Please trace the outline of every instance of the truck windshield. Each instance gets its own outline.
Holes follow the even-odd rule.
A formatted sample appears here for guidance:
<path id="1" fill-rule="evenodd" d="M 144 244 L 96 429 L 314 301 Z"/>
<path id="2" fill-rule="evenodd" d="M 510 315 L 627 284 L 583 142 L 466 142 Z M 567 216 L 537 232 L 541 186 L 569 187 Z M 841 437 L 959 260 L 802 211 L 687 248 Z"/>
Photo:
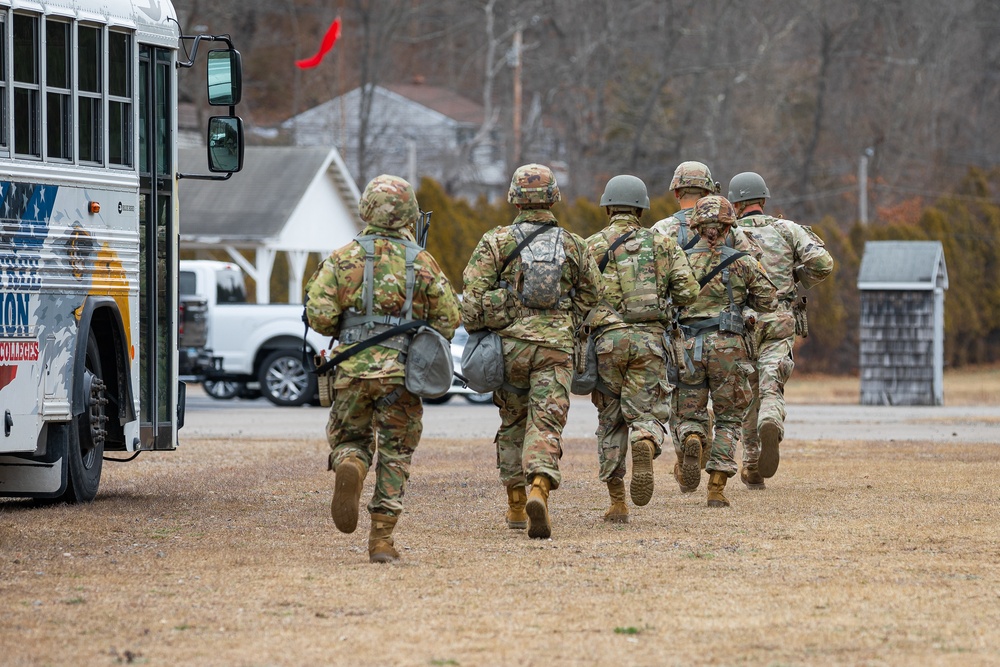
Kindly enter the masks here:
<path id="1" fill-rule="evenodd" d="M 179 274 L 179 293 L 182 295 L 192 295 L 196 294 L 196 277 L 194 272 L 186 271 L 181 271 Z"/>

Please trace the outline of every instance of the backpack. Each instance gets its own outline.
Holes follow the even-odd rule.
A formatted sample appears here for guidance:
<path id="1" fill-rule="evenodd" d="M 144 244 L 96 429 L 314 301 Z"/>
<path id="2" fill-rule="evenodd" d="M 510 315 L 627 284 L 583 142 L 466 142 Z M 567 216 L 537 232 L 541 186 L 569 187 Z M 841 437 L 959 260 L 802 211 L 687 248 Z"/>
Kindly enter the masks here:
<path id="1" fill-rule="evenodd" d="M 608 255 L 614 259 L 617 271 L 619 285 L 623 296 L 621 317 L 625 323 L 636 323 L 665 320 L 669 314 L 669 305 L 659 298 L 655 261 L 654 235 L 647 230 L 639 229 L 632 237 L 625 240 L 623 249 L 618 249 L 620 243 L 616 242 L 609 250 Z"/>
<path id="2" fill-rule="evenodd" d="M 523 225 L 533 223 L 523 223 L 513 227 L 514 236 L 519 241 L 521 285 L 520 291 L 514 290 L 522 305 L 531 309 L 554 309 L 559 307 L 562 295 L 560 291 L 560 281 L 566 256 L 563 240 L 564 229 L 554 225 L 544 225 L 531 231 L 526 231 Z M 511 287 L 507 284 L 502 286 Z"/>

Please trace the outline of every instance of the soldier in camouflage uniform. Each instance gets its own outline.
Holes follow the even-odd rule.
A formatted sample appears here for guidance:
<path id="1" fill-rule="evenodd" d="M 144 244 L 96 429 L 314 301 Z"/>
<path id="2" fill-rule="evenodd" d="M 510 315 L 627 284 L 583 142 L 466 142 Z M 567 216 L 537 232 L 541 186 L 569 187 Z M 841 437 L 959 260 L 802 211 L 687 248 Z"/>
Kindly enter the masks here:
<path id="1" fill-rule="evenodd" d="M 697 201 L 703 197 L 719 193 L 719 183 L 714 180 L 708 166 L 703 163 L 695 161 L 684 161 L 677 166 L 669 186 L 679 206 L 679 210 L 670 216 L 658 221 L 651 226 L 653 230 L 676 241 L 682 250 L 687 250 L 694 240 L 695 235 L 689 225 L 691 214 Z M 704 451 L 688 453 L 688 465 L 685 469 L 687 478 L 691 481 L 700 477 L 700 470 L 706 464 L 708 452 L 708 443 L 704 442 Z M 689 492 L 694 491 L 697 487 L 688 486 L 683 482 L 684 452 L 676 448 L 677 458 L 674 467 L 673 473 L 682 491 Z M 676 376 L 676 366 L 671 364 L 669 374 L 671 383 L 677 386 L 682 384 Z M 672 394 L 672 414 L 675 421 L 677 412 L 677 392 Z M 691 456 L 697 456 L 699 460 L 699 472 L 695 472 L 691 466 Z M 676 421 L 670 424 L 676 445 L 680 444 L 676 430 Z"/>
<path id="2" fill-rule="evenodd" d="M 690 304 L 700 291 L 685 254 L 672 239 L 642 227 L 639 219 L 650 204 L 645 184 L 636 176 L 620 175 L 609 180 L 600 202 L 610 217 L 608 226 L 586 240 L 602 274 L 601 300 L 588 316 L 583 327 L 595 339 L 599 381 L 591 399 L 600 414 L 597 432 L 600 481 L 606 482 L 612 505 L 603 517 L 607 522 L 628 523 L 624 481 L 626 458 L 631 448 L 633 466 L 629 491 L 636 506 L 648 504 L 654 487 L 652 460 L 660 455 L 664 439 L 664 426 L 670 417 L 670 387 L 666 379 L 669 327 L 674 306 Z"/>
<path id="3" fill-rule="evenodd" d="M 752 333 L 756 358 L 755 372 L 750 379 L 754 396 L 745 416 L 742 433 L 743 453 L 742 481 L 751 489 L 765 488 L 764 478 L 773 477 L 779 462 L 779 444 L 784 434 L 785 405 L 783 391 L 794 367 L 793 346 L 796 333 L 804 336 L 808 330 L 796 324 L 804 321 L 804 301 L 797 301 L 797 284 L 808 289 L 832 274 L 834 263 L 822 240 L 808 228 L 791 221 L 765 215 L 763 206 L 770 193 L 762 177 L 754 172 L 745 172 L 732 177 L 729 188 L 729 196 L 738 214 L 737 226 L 763 250 L 760 258 L 777 290 L 778 307 L 775 312 L 759 314 Z"/>
<path id="4" fill-rule="evenodd" d="M 670 189 L 678 202 L 680 209 L 676 213 L 653 224 L 652 229 L 675 240 L 684 250 L 694 236 L 690 231 L 689 223 L 693 208 L 698 200 L 708 195 L 719 193 L 719 183 L 713 180 L 710 170 L 704 163 L 693 161 L 684 161 L 676 168 L 670 184 Z"/>
<path id="5" fill-rule="evenodd" d="M 748 380 L 753 370 L 744 338 L 743 307 L 748 306 L 758 312 L 774 311 L 776 290 L 757 260 L 750 255 L 727 246 L 725 240 L 735 220 L 735 211 L 727 199 L 714 194 L 700 199 L 694 208 L 691 225 L 701 238 L 688 252 L 692 269 L 702 288 L 697 301 L 679 311 L 679 320 L 686 339 L 684 358 L 677 361 L 683 384 L 678 386 L 678 434 L 684 453 L 690 448 L 700 452 L 701 443 L 708 441 L 708 402 L 711 397 L 715 417 L 714 434 L 706 467 L 709 473 L 708 502 L 709 507 L 728 507 L 730 501 L 722 494 L 728 478 L 736 473 L 735 450 L 744 414 L 752 395 Z M 685 475 L 682 483 L 697 487 L 697 479 L 691 480 Z M 701 475 L 696 458 L 692 470 Z"/>
<path id="6" fill-rule="evenodd" d="M 487 328 L 500 333 L 504 363 L 504 385 L 494 393 L 494 402 L 500 409 L 501 424 L 495 439 L 500 479 L 508 491 L 507 525 L 511 528 L 528 528 L 529 538 L 546 538 L 552 534 L 547 506 L 548 493 L 562 482 L 558 462 L 562 454 L 561 435 L 567 419 L 575 334 L 585 314 L 597 303 L 600 281 L 597 267 L 582 238 L 560 227 L 550 208 L 561 196 L 551 169 L 532 163 L 518 168 L 513 175 L 507 199 L 520 210 L 512 224 L 487 231 L 475 249 L 464 272 L 463 320 L 470 333 Z"/>
<path id="7" fill-rule="evenodd" d="M 406 244 L 417 253 L 413 261 L 414 281 L 410 320 L 424 320 L 449 340 L 460 322 L 458 301 L 447 278 L 433 257 L 413 244 L 413 228 L 420 212 L 413 189 L 405 179 L 382 174 L 368 184 L 359 202 L 360 216 L 367 225 L 358 239 L 331 253 L 306 285 L 308 325 L 320 333 L 338 338 L 341 344 L 333 351 L 339 354 L 378 334 L 406 321 Z M 402 500 L 409 475 L 411 458 L 422 434 L 422 400 L 404 389 L 406 336 L 402 334 L 369 346 L 338 364 L 334 384 L 335 396 L 326 430 L 331 449 L 328 468 L 335 471 L 335 489 L 330 512 L 338 529 L 346 534 L 355 531 L 363 481 L 377 454 L 374 494 L 367 508 L 371 515 L 369 550 L 370 562 L 392 562 L 400 557 L 393 544 L 392 531 L 403 510 Z M 373 241 L 375 254 L 370 265 L 372 290 L 370 302 L 366 298 L 366 253 L 360 241 Z M 372 316 L 366 314 L 368 302 L 372 308 Z"/>

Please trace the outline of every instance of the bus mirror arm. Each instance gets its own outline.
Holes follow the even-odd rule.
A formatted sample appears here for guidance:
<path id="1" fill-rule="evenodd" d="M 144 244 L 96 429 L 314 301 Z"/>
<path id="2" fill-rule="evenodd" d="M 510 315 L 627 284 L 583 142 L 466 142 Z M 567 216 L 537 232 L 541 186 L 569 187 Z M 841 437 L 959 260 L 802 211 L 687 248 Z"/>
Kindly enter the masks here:
<path id="1" fill-rule="evenodd" d="M 179 60 L 176 65 L 179 68 L 188 68 L 193 67 L 197 56 L 198 46 L 202 40 L 226 42 L 227 47 L 231 50 L 235 49 L 229 35 L 181 35 L 180 38 L 183 42 L 194 40 L 188 62 L 183 62 Z"/>

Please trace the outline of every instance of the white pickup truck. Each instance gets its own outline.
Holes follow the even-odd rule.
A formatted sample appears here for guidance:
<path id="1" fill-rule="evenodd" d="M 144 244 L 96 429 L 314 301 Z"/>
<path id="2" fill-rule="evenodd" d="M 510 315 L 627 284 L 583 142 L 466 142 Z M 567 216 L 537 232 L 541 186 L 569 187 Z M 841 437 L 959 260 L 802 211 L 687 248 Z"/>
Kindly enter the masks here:
<path id="1" fill-rule="evenodd" d="M 236 264 L 210 260 L 180 260 L 180 294 L 192 294 L 206 298 L 208 305 L 208 347 L 221 361 L 221 371 L 212 371 L 206 377 L 207 383 L 245 387 L 246 383 L 259 383 L 261 394 L 276 405 L 291 406 L 318 401 L 316 378 L 311 372 L 313 356 L 330 345 L 330 341 L 311 329 L 306 333 L 306 352 L 303 358 L 303 335 L 306 331 L 302 318 L 303 306 L 299 304 L 247 304 L 244 274 Z"/>

